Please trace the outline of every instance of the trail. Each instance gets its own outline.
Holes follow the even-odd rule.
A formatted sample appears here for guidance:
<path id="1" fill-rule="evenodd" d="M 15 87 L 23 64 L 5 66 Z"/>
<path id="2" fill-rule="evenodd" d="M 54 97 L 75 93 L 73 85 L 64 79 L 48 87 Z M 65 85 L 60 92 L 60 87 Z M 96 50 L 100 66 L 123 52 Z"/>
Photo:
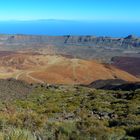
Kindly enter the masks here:
<path id="1" fill-rule="evenodd" d="M 73 76 L 75 81 L 77 81 L 78 80 L 76 72 L 76 68 L 78 65 L 78 59 L 76 59 L 76 56 L 73 61 L 72 67 L 73 71 Z"/>
<path id="2" fill-rule="evenodd" d="M 26 77 L 27 77 L 39 83 L 46 83 L 42 80 L 38 79 L 31 76 L 30 74 L 34 72 L 35 71 L 29 71 L 31 72 L 26 72 Z"/>
<path id="3" fill-rule="evenodd" d="M 31 71 L 27 72 L 27 71 L 22 72 L 24 71 L 21 72 L 17 74 L 15 79 L 18 80 L 19 80 L 21 75 L 25 75 L 24 76 L 29 78 L 33 80 L 34 81 L 38 82 L 39 83 L 43 83 L 45 82 L 41 80 L 33 77 L 31 75 L 29 75 L 35 71 Z"/>
<path id="4" fill-rule="evenodd" d="M 15 78 L 17 80 L 19 80 L 19 77 L 26 72 L 21 72 L 17 74 Z"/>
<path id="5" fill-rule="evenodd" d="M 74 79 L 77 83 L 78 84 L 80 82 L 77 82 L 78 80 L 76 69 L 79 64 L 78 62 L 80 61 L 75 57 L 73 61 L 72 68 L 73 66 L 73 75 Z M 86 82 L 91 81 L 92 81 L 92 77 L 90 76 L 90 72 L 87 66 L 86 68 L 85 66 L 87 74 L 86 77 L 83 77 L 85 81 L 88 81 Z"/>

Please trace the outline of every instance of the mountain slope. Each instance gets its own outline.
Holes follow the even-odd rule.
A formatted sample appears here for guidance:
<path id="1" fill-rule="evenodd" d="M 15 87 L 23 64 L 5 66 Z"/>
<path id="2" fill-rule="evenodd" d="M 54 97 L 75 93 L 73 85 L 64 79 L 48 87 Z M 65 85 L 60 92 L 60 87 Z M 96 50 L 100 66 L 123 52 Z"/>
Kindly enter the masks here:
<path id="1" fill-rule="evenodd" d="M 5 56 L 1 56 L 0 59 L 0 73 L 1 71 L 0 77 L 3 78 L 11 78 L 11 77 L 22 80 L 29 81 L 27 82 L 43 83 L 45 82 L 53 84 L 88 84 L 92 82 L 100 79 L 104 80 L 109 79 L 122 79 L 126 81 L 138 81 L 139 79 L 132 75 L 127 73 L 127 72 L 120 70 L 110 65 L 106 64 L 99 63 L 98 61 L 92 60 L 87 60 L 72 58 L 70 58 L 58 55 L 51 55 L 33 54 L 13 53 L 15 54 L 10 54 Z"/>
<path id="2" fill-rule="evenodd" d="M 140 77 L 140 57 L 130 57 L 126 56 L 128 57 L 113 57 L 112 60 L 112 64 L 116 67 L 125 71 L 129 72 L 129 73 L 134 75 L 138 77 Z"/>

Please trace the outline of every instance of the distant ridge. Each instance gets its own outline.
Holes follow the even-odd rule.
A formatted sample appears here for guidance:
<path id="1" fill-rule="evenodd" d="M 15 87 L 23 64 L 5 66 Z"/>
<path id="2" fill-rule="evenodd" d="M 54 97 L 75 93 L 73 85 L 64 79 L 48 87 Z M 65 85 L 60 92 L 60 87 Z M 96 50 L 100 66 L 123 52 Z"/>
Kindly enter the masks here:
<path id="1" fill-rule="evenodd" d="M 85 36 L 74 36 L 68 35 L 60 36 L 56 36 L 38 35 L 33 35 L 15 34 L 0 34 L 0 39 L 1 43 L 36 43 L 46 43 L 62 45 L 83 45 L 87 46 L 102 47 L 120 47 L 124 48 L 133 47 L 140 47 L 140 38 L 133 35 L 130 35 L 126 37 L 122 38 L 115 38 L 111 37 L 101 36 L 98 37 L 89 35 Z"/>
<path id="2" fill-rule="evenodd" d="M 140 51 L 140 38 L 132 35 L 123 38 L 103 37 L 99 37 L 87 35 L 88 36 L 73 36 L 69 35 L 59 36 L 36 35 L 27 35 L 21 34 L 11 35 L 1 34 L 0 37 L 0 51 L 3 50 L 8 51 L 6 50 L 17 51 L 21 51 L 30 52 L 28 51 L 35 52 L 33 51 L 38 52 L 45 54 L 49 54 L 53 52 L 53 54 L 58 54 L 69 55 L 77 58 L 88 59 L 100 59 L 104 61 L 110 61 L 111 58 L 115 56 L 123 56 L 127 54 L 126 52 L 130 52 L 128 53 L 132 55 L 135 50 L 135 52 L 134 56 L 138 55 L 139 57 Z"/>

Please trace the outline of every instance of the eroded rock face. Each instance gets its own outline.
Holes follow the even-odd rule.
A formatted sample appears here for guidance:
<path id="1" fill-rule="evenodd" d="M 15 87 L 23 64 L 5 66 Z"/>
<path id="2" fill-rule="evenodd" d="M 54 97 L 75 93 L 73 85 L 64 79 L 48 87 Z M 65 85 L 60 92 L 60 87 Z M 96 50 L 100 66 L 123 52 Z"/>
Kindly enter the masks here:
<path id="1" fill-rule="evenodd" d="M 64 45 L 69 44 L 73 44 L 90 45 L 96 47 L 140 47 L 140 38 L 136 37 L 132 35 L 127 36 L 129 37 L 122 38 L 118 38 L 104 37 L 86 36 L 69 36 L 71 35 L 63 36 L 44 36 L 20 35 L 0 35 L 0 42 L 7 43 L 25 43 L 30 44 L 35 43 L 42 44 L 44 43 L 60 45 L 60 44 Z"/>

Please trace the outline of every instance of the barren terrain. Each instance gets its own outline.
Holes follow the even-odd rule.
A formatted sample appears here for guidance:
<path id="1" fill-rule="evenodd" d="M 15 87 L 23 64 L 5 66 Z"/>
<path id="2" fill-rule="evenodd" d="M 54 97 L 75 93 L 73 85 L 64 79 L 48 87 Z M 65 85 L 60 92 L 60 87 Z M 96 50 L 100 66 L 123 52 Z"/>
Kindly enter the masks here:
<path id="1" fill-rule="evenodd" d="M 22 80 L 26 81 L 30 83 L 39 83 L 60 84 L 88 84 L 92 82 L 100 79 L 104 80 L 109 79 L 122 79 L 128 81 L 138 81 L 139 79 L 132 75 L 124 71 L 118 69 L 110 65 L 101 63 L 95 60 L 86 60 L 74 58 L 58 55 L 52 55 L 25 53 L 6 53 L 6 51 L 4 56 L 4 54 L 0 55 L 0 78 L 4 79 L 9 78 L 14 78 L 17 80 Z"/>
<path id="2" fill-rule="evenodd" d="M 140 57 L 130 57 L 126 56 L 128 57 L 116 57 L 112 58 L 113 65 L 118 68 L 128 72 L 131 74 L 136 75 L 134 76 L 140 77 Z"/>

